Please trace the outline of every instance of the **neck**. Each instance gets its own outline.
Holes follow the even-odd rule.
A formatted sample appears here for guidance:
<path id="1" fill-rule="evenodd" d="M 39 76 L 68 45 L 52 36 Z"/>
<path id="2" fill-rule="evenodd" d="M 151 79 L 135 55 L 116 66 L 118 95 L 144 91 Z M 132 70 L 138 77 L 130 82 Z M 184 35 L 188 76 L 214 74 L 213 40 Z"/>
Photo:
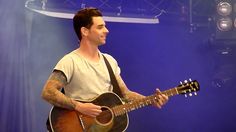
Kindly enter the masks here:
<path id="1" fill-rule="evenodd" d="M 81 55 L 87 59 L 95 62 L 98 62 L 100 58 L 99 55 L 99 51 L 98 46 L 90 43 L 86 41 L 81 41 L 80 46 L 78 49 L 78 51 L 80 54 Z"/>

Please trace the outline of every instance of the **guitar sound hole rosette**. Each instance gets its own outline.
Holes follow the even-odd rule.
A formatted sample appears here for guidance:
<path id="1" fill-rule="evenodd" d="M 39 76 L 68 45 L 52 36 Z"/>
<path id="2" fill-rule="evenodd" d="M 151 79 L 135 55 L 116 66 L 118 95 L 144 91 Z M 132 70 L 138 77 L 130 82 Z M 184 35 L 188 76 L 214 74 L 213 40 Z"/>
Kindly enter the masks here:
<path id="1" fill-rule="evenodd" d="M 103 111 L 95 118 L 95 120 L 97 124 L 102 126 L 106 126 L 112 123 L 114 118 L 114 115 L 112 111 L 109 107 L 105 106 L 102 106 L 101 110 Z"/>

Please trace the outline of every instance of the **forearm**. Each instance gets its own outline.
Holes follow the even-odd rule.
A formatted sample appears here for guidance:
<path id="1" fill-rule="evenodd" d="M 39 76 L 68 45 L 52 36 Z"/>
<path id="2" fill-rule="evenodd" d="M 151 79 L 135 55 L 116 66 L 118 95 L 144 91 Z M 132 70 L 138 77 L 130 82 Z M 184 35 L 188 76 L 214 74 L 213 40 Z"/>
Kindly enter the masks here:
<path id="1" fill-rule="evenodd" d="M 42 92 L 42 98 L 53 105 L 64 108 L 70 109 L 74 109 L 77 102 L 74 100 L 66 96 L 61 92 L 60 93 L 60 89 L 66 86 L 67 82 L 66 76 L 65 76 L 63 72 L 55 70 L 50 76 L 45 85 Z"/>
<path id="2" fill-rule="evenodd" d="M 58 86 L 57 82 L 50 80 L 46 83 L 46 84 L 43 90 L 42 94 L 42 98 L 51 104 L 55 106 L 56 106 L 69 109 L 74 109 L 75 107 L 75 101 L 72 99 L 66 96 L 61 92 L 58 90 Z"/>
<path id="3" fill-rule="evenodd" d="M 101 112 L 101 107 L 93 104 L 91 103 L 84 103 L 78 102 L 74 100 L 73 99 L 66 96 L 62 93 L 59 91 L 61 87 L 61 84 L 56 81 L 56 82 L 49 80 L 46 84 L 43 90 L 42 94 L 42 98 L 44 99 L 53 105 L 64 108 L 81 112 L 83 114 L 93 117 L 93 118 L 100 114 L 102 111 Z"/>
<path id="4" fill-rule="evenodd" d="M 128 101 L 131 101 L 139 99 L 146 97 L 145 96 L 136 92 L 135 92 L 128 90 L 127 92 L 126 90 L 125 97 Z"/>
<path id="5" fill-rule="evenodd" d="M 129 101 L 130 101 L 138 99 L 144 98 L 145 96 L 136 92 L 129 90 L 128 88 L 121 77 L 122 76 L 117 76 L 116 79 L 117 77 L 117 81 L 121 90 L 122 94 L 123 94 L 125 99 Z"/>

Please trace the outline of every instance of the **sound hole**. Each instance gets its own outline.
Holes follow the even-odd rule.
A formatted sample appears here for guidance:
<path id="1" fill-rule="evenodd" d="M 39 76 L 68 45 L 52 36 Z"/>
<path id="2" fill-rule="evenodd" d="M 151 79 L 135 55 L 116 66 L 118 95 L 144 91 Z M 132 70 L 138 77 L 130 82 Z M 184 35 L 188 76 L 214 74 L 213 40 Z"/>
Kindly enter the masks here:
<path id="1" fill-rule="evenodd" d="M 103 123 L 103 125 L 107 124 L 111 122 L 113 118 L 113 114 L 111 110 L 112 109 L 107 108 L 109 107 L 104 107 L 104 105 L 101 109 L 102 111 L 96 118 L 97 122 L 101 124 L 102 125 Z"/>

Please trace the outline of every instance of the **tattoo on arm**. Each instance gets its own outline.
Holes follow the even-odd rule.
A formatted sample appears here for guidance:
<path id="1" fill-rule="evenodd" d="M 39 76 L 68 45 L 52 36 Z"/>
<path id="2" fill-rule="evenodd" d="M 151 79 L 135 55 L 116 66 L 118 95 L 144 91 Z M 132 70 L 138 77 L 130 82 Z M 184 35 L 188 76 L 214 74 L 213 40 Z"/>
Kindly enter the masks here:
<path id="1" fill-rule="evenodd" d="M 42 98 L 44 99 L 53 105 L 64 108 L 70 109 L 74 109 L 75 107 L 75 105 L 74 100 L 66 96 L 61 92 L 60 93 L 60 89 L 64 87 L 67 83 L 67 81 L 66 77 L 62 71 L 55 70 L 50 76 L 45 85 L 42 92 Z"/>

